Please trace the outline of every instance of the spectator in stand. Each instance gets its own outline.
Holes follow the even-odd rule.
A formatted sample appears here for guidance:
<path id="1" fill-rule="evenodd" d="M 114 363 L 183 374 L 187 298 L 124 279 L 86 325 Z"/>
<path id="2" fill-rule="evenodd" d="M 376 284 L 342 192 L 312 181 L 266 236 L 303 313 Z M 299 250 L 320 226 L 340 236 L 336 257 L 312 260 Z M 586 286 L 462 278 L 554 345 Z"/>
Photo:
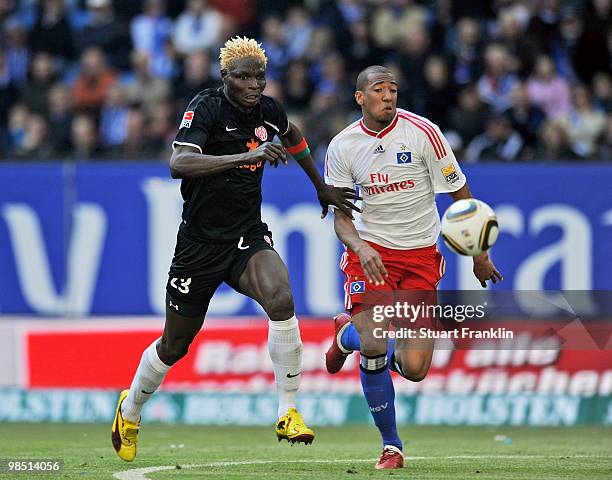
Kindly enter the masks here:
<path id="1" fill-rule="evenodd" d="M 562 17 L 562 4 L 561 0 L 539 0 L 535 5 L 535 13 L 532 17 L 528 28 L 527 35 L 536 41 L 540 51 L 550 53 L 553 48 L 560 43 L 560 24 Z"/>
<path id="2" fill-rule="evenodd" d="M 451 110 L 449 117 L 449 125 L 450 129 L 458 134 L 462 141 L 463 145 L 467 145 L 477 135 L 484 131 L 487 119 L 490 115 L 490 108 L 480 100 L 475 86 L 469 85 L 460 91 L 458 97 L 458 107 Z"/>
<path id="3" fill-rule="evenodd" d="M 383 51 L 375 45 L 370 37 L 370 33 L 367 21 L 364 18 L 353 22 L 350 26 L 351 39 L 349 51 L 343 53 L 347 61 L 350 77 L 355 81 L 359 72 L 371 65 L 381 64 L 384 57 Z"/>
<path id="4" fill-rule="evenodd" d="M 9 110 L 13 104 L 17 99 L 17 90 L 12 80 L 10 72 L 6 60 L 5 52 L 0 47 L 0 125 L 2 126 L 6 125 Z"/>
<path id="5" fill-rule="evenodd" d="M 403 100 L 409 105 L 408 109 L 420 114 L 425 114 L 425 102 L 424 100 L 426 92 L 425 69 L 425 64 L 429 55 L 429 35 L 423 26 L 413 28 L 409 34 L 409 40 L 401 45 L 398 62 L 403 74 L 403 78 L 406 83 L 404 87 L 409 96 Z"/>
<path id="6" fill-rule="evenodd" d="M 457 41 L 450 41 L 450 46 L 452 70 L 452 77 L 457 85 L 465 85 L 476 82 L 482 71 L 481 46 L 480 48 L 481 38 L 480 27 L 477 21 L 473 18 L 465 17 L 458 22 L 456 31 Z"/>
<path id="7" fill-rule="evenodd" d="M 141 105 L 147 115 L 151 113 L 156 104 L 170 98 L 171 92 L 170 84 L 167 80 L 153 76 L 151 72 L 151 59 L 150 54 L 144 51 L 135 51 L 132 53 L 133 77 L 127 84 L 125 91 L 127 101 L 132 104 L 137 103 Z"/>
<path id="8" fill-rule="evenodd" d="M 169 153 L 171 150 L 171 145 L 176 133 L 176 120 L 172 103 L 168 101 L 161 101 L 154 106 L 149 118 L 149 125 L 147 129 L 148 133 L 148 142 L 150 142 L 152 150 L 154 150 L 159 158 L 164 158 L 164 153 Z"/>
<path id="9" fill-rule="evenodd" d="M 208 88 L 216 88 L 220 86 L 220 82 L 212 77 L 211 72 L 211 63 L 209 54 L 204 51 L 190 53 L 186 58 L 184 64 L 183 75 L 174 85 L 173 97 L 177 105 L 177 111 L 182 112 L 193 97 L 199 92 Z"/>
<path id="10" fill-rule="evenodd" d="M 5 150 L 10 158 L 12 156 L 17 152 L 22 150 L 24 145 L 28 120 L 30 113 L 26 106 L 20 103 L 15 103 L 10 109 L 8 113 L 7 128 L 5 143 Z"/>
<path id="11" fill-rule="evenodd" d="M 45 52 L 49 54 L 60 58 L 65 61 L 74 59 L 75 55 L 74 41 L 71 28 L 66 17 L 66 13 L 64 4 L 64 0 L 42 0 L 38 17 L 34 26 L 29 33 L 29 38 L 28 42 L 31 48 L 32 52 Z"/>
<path id="12" fill-rule="evenodd" d="M 577 73 L 580 79 L 586 84 L 590 84 L 594 76 L 597 72 L 610 72 L 612 58 L 610 41 L 612 32 L 612 2 L 609 0 L 591 0 L 588 5 L 584 20 L 585 27 L 578 41 L 575 52 L 574 61 Z"/>
<path id="13" fill-rule="evenodd" d="M 563 124 L 571 143 L 573 151 L 581 157 L 586 158 L 593 157 L 598 152 L 597 144 L 604 132 L 606 125 L 606 118 L 604 114 L 594 108 L 589 91 L 583 86 L 578 86 L 573 88 L 572 97 L 572 105 L 570 111 L 563 120 Z"/>
<path id="14" fill-rule="evenodd" d="M 438 56 L 430 56 L 425 65 L 425 69 L 426 89 L 424 114 L 444 131 L 449 128 L 449 111 L 455 104 L 457 94 L 455 86 L 451 82 L 449 78 L 448 66 L 442 57 Z"/>
<path id="15" fill-rule="evenodd" d="M 57 80 L 53 60 L 49 54 L 41 52 L 35 55 L 31 64 L 31 68 L 30 81 L 22 86 L 20 90 L 20 100 L 34 113 L 46 114 L 48 105 L 48 98 L 50 90 Z"/>
<path id="16" fill-rule="evenodd" d="M 333 32 L 328 26 L 319 26 L 312 35 L 310 44 L 306 54 L 307 55 L 305 59 L 310 64 L 309 75 L 313 83 L 318 83 L 321 75 L 321 67 L 323 59 L 331 52 L 337 51 Z"/>
<path id="17" fill-rule="evenodd" d="M 594 96 L 594 104 L 596 108 L 604 113 L 608 114 L 612 113 L 612 83 L 610 75 L 607 73 L 599 72 L 594 76 L 592 89 Z"/>
<path id="18" fill-rule="evenodd" d="M 97 47 L 102 49 L 111 65 L 118 69 L 129 68 L 129 53 L 132 51 L 128 25 L 118 19 L 115 14 L 111 0 L 87 0 L 88 14 L 89 18 L 85 28 L 78 34 L 78 43 L 79 51 L 83 53 L 91 47 Z"/>
<path id="19" fill-rule="evenodd" d="M 325 103 L 331 101 L 336 104 L 337 108 L 342 108 L 347 106 L 351 101 L 353 97 L 353 92 L 348 83 L 347 75 L 345 69 L 345 63 L 343 58 L 338 52 L 333 52 L 326 56 L 322 63 L 321 77 L 315 88 L 314 95 L 315 101 L 322 101 Z"/>
<path id="20" fill-rule="evenodd" d="M 294 61 L 289 64 L 286 70 L 286 76 L 283 83 L 285 95 L 284 107 L 289 111 L 305 111 L 309 106 L 314 90 L 313 86 L 308 75 L 308 67 L 306 63 L 302 61 Z"/>
<path id="21" fill-rule="evenodd" d="M 478 82 L 478 90 L 481 100 L 490 105 L 496 113 L 501 113 L 512 105 L 512 91 L 519 80 L 516 74 L 511 71 L 511 58 L 506 47 L 500 44 L 492 44 L 487 47 L 484 54 L 485 58 L 485 71 Z"/>
<path id="22" fill-rule="evenodd" d="M 100 159 L 104 158 L 104 152 L 101 148 L 98 142 L 98 137 L 95 119 L 91 115 L 85 114 L 78 114 L 72 119 L 70 135 L 71 147 L 68 159 L 83 161 Z"/>
<path id="23" fill-rule="evenodd" d="M 283 71 L 287 64 L 289 59 L 286 46 L 283 25 L 280 17 L 273 15 L 264 18 L 262 24 L 262 45 L 266 53 L 268 60 L 266 68 L 266 78 L 277 80 L 282 77 Z"/>
<path id="24" fill-rule="evenodd" d="M 44 117 L 39 114 L 32 114 L 28 116 L 25 128 L 25 133 L 23 141 L 18 149 L 13 152 L 13 155 L 18 158 L 34 160 L 43 160 L 52 158 L 54 154 L 52 143 L 50 139 L 48 126 Z"/>
<path id="25" fill-rule="evenodd" d="M 121 145 L 125 140 L 127 132 L 126 132 L 128 109 L 123 88 L 120 84 L 116 83 L 109 88 L 106 96 L 105 101 L 101 109 L 99 130 L 100 136 L 100 142 L 103 147 L 107 149 Z"/>
<path id="26" fill-rule="evenodd" d="M 535 41 L 525 34 L 527 25 L 522 19 L 521 11 L 515 8 L 509 8 L 501 11 L 498 20 L 500 31 L 498 41 L 505 46 L 517 64 L 513 68 L 518 74 L 520 78 L 526 79 L 533 70 L 534 60 L 538 52 L 538 47 Z"/>
<path id="27" fill-rule="evenodd" d="M 425 9 L 412 0 L 391 0 L 384 3 L 375 10 L 372 16 L 372 33 L 377 46 L 384 48 L 393 49 L 410 42 L 413 30 L 423 28 L 426 18 L 427 13 Z"/>
<path id="28" fill-rule="evenodd" d="M 216 47 L 221 41 L 221 36 L 223 20 L 223 16 L 216 10 L 209 6 L 207 0 L 188 0 L 186 9 L 177 19 L 174 26 L 174 32 L 173 36 L 174 44 L 180 54 L 185 55 L 201 50 Z"/>
<path id="29" fill-rule="evenodd" d="M 109 152 L 112 157 L 120 159 L 133 160 L 147 159 L 159 154 L 159 150 L 156 150 L 157 145 L 152 145 L 147 134 L 146 116 L 139 106 L 132 106 L 127 113 L 126 130 L 126 135 L 123 144 L 118 146 Z"/>
<path id="30" fill-rule="evenodd" d="M 524 142 L 519 133 L 512 129 L 511 121 L 505 116 L 501 115 L 493 115 L 487 122 L 486 131 L 473 139 L 467 147 L 466 156 L 466 161 L 471 163 L 475 162 L 490 161 L 514 161 L 518 159 L 523 148 Z"/>
<path id="31" fill-rule="evenodd" d="M 298 5 L 294 5 L 287 11 L 285 23 L 283 27 L 284 33 L 284 37 L 286 40 L 286 51 L 289 59 L 296 59 L 303 58 L 306 53 L 314 28 L 311 16 L 305 8 Z"/>
<path id="32" fill-rule="evenodd" d="M 4 29 L 4 36 L 3 40 L 5 51 L 6 61 L 12 81 L 17 86 L 22 86 L 27 80 L 30 58 L 30 51 L 27 42 L 27 36 L 26 32 L 20 23 L 15 18 L 5 22 Z"/>
<path id="33" fill-rule="evenodd" d="M 73 87 L 74 104 L 76 109 L 80 111 L 90 111 L 96 115 L 105 99 L 108 91 L 112 85 L 116 82 L 116 75 L 107 65 L 103 52 L 99 48 L 91 47 L 84 52 L 81 59 L 81 70 Z"/>
<path id="34" fill-rule="evenodd" d="M 543 126 L 540 132 L 538 146 L 536 151 L 535 160 L 540 162 L 543 161 L 555 161 L 572 160 L 578 157 L 571 148 L 569 140 L 565 129 L 559 121 L 548 121 Z"/>
<path id="35" fill-rule="evenodd" d="M 53 143 L 53 149 L 59 155 L 64 156 L 67 152 L 70 141 L 70 132 L 72 115 L 73 111 L 72 106 L 72 96 L 68 87 L 58 83 L 53 86 L 49 93 L 48 99 L 49 103 L 47 111 L 48 113 L 50 136 Z"/>
<path id="36" fill-rule="evenodd" d="M 528 81 L 527 86 L 530 101 L 544 111 L 549 119 L 557 119 L 563 116 L 568 112 L 570 104 L 570 92 L 568 82 L 557 74 L 556 70 L 551 58 L 546 55 L 540 55 L 536 61 L 534 73 Z"/>
<path id="37" fill-rule="evenodd" d="M 515 86 L 512 94 L 513 106 L 506 111 L 505 113 L 512 123 L 512 128 L 516 130 L 522 137 L 526 146 L 532 154 L 537 146 L 538 134 L 546 117 L 544 112 L 539 108 L 531 104 L 526 87 L 524 83 L 520 83 Z"/>
<path id="38" fill-rule="evenodd" d="M 143 13 L 133 18 L 130 26 L 132 42 L 135 50 L 141 52 L 148 54 L 151 63 L 150 68 L 152 75 L 165 78 L 169 78 L 169 72 L 172 72 L 173 59 L 168 54 L 167 43 L 171 39 L 172 29 L 172 20 L 165 14 L 166 8 L 165 0 L 143 0 Z"/>

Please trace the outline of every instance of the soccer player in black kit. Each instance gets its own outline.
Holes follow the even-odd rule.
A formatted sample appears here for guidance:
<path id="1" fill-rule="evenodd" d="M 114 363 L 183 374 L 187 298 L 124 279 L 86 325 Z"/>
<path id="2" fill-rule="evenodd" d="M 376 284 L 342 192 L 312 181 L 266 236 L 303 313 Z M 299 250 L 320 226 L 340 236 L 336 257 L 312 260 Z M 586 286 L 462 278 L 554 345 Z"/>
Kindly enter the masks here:
<path id="1" fill-rule="evenodd" d="M 273 247 L 272 234 L 261 220 L 261 181 L 265 164 L 287 163 L 286 151 L 298 162 L 315 186 L 324 218 L 330 204 L 352 217 L 350 209 L 357 210 L 351 200 L 355 198 L 354 190 L 327 186 L 315 167 L 305 140 L 297 127 L 288 121 L 285 111 L 277 100 L 264 95 L 266 58 L 263 49 L 255 40 L 237 37 L 228 41 L 221 50 L 220 59 L 223 88 L 201 91 L 189 104 L 183 116 L 173 148 L 170 166 L 172 178 L 182 178 L 181 191 L 184 201 L 182 218 L 166 290 L 166 319 L 163 335 L 145 350 L 130 388 L 121 392 L 112 429 L 112 441 L 116 452 L 124 461 L 132 461 L 136 455 L 141 410 L 144 404 L 158 388 L 170 367 L 185 355 L 191 342 L 202 326 L 209 303 L 216 289 L 224 281 L 237 291 L 255 299 L 263 308 L 270 319 L 268 342 L 279 398 L 276 432 L 278 438 L 292 442 L 312 443 L 315 433 L 306 426 L 295 406 L 295 397 L 300 381 L 302 344 L 286 267 Z M 279 136 L 283 146 L 272 143 L 273 136 Z"/>

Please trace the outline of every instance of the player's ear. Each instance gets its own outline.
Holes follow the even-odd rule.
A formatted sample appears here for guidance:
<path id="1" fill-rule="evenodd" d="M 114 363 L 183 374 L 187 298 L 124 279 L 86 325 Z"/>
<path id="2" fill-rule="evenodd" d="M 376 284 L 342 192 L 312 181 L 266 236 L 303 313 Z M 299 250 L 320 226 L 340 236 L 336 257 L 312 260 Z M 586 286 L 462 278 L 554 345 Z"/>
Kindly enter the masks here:
<path id="1" fill-rule="evenodd" d="M 363 106 L 364 102 L 364 94 L 362 91 L 358 90 L 355 93 L 355 99 L 358 105 Z"/>
<path id="2" fill-rule="evenodd" d="M 221 69 L 221 71 L 220 71 L 222 79 L 225 79 L 228 73 L 227 69 Z"/>

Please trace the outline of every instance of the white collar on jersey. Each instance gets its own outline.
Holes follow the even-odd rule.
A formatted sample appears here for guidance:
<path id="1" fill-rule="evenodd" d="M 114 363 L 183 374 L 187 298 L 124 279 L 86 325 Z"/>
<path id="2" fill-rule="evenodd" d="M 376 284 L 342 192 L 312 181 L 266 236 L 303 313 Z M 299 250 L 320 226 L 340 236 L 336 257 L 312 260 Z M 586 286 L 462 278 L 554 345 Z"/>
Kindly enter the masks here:
<path id="1" fill-rule="evenodd" d="M 398 122 L 398 114 L 397 109 L 395 116 L 389 125 L 380 131 L 378 132 L 372 130 L 366 127 L 363 121 L 363 118 L 360 119 L 359 123 L 363 131 L 367 134 L 374 137 L 378 138 L 382 138 L 394 128 Z"/>

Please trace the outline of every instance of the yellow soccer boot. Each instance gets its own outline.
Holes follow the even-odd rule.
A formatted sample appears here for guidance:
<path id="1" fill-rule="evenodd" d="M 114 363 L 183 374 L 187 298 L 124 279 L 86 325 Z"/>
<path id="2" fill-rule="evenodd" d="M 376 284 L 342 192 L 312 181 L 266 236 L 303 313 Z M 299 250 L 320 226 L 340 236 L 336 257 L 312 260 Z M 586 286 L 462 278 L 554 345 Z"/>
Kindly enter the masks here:
<path id="1" fill-rule="evenodd" d="M 315 435 L 312 429 L 308 428 L 305 424 L 301 414 L 294 408 L 289 408 L 286 414 L 277 421 L 276 426 L 276 434 L 279 442 L 284 439 L 293 444 L 295 442 L 307 444 L 311 444 L 313 442 Z"/>
<path id="2" fill-rule="evenodd" d="M 112 428 L 112 444 L 118 456 L 123 460 L 129 462 L 133 461 L 137 452 L 137 448 L 139 427 L 139 423 L 135 423 L 123 418 L 121 411 L 121 406 L 123 401 L 127 396 L 130 390 L 125 390 L 120 393 L 117 405 L 116 413 Z"/>

